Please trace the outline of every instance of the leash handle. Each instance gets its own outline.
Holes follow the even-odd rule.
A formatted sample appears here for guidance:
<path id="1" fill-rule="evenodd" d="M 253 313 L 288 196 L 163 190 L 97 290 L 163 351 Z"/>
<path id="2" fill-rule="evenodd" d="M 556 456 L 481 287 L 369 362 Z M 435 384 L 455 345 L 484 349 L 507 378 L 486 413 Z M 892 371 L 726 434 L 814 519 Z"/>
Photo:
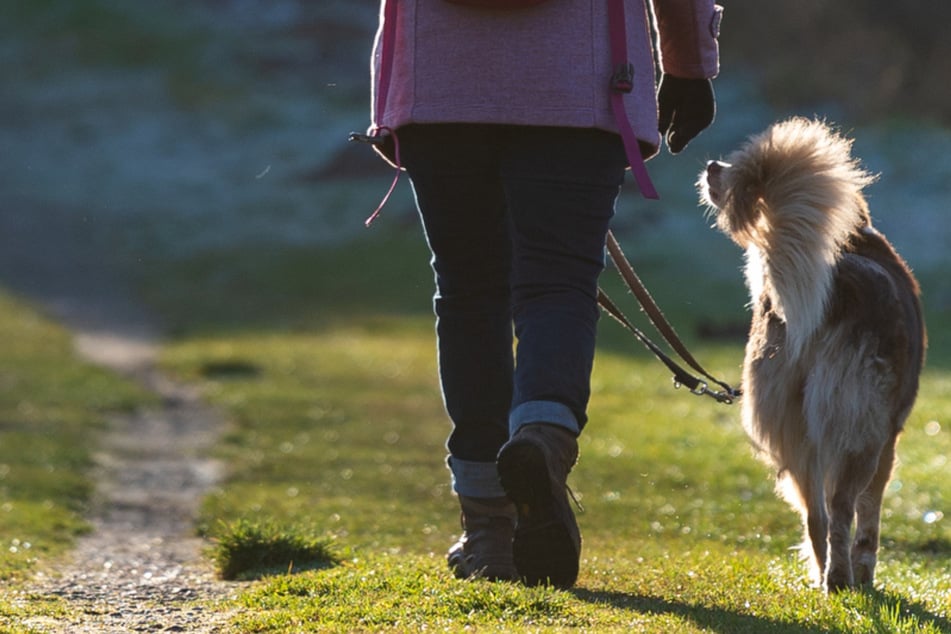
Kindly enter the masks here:
<path id="1" fill-rule="evenodd" d="M 730 404 L 741 395 L 741 391 L 714 377 L 699 364 L 683 343 L 635 272 L 630 263 L 624 255 L 612 231 L 608 231 L 607 238 L 607 248 L 616 268 L 629 289 L 633 293 L 652 324 L 666 341 L 691 368 L 723 389 L 723 391 L 713 391 L 709 389 L 709 384 L 686 371 L 662 351 L 630 322 L 603 290 L 599 288 L 598 295 L 599 304 L 613 317 L 629 330 L 674 373 L 675 386 L 685 385 L 694 394 L 711 396 L 720 402 Z"/>

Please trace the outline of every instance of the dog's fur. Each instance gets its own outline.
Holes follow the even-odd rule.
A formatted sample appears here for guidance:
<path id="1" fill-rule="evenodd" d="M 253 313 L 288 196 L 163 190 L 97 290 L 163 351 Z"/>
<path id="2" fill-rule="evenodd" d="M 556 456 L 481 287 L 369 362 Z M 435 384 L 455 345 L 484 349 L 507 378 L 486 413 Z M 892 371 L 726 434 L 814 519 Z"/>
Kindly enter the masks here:
<path id="1" fill-rule="evenodd" d="M 714 210 L 718 227 L 746 251 L 746 276 L 754 312 L 744 362 L 742 416 L 744 428 L 761 456 L 778 470 L 777 490 L 802 513 L 806 537 L 802 552 L 814 563 L 816 581 L 831 591 L 854 585 L 872 583 L 877 557 L 882 496 L 892 470 L 898 436 L 916 398 L 926 343 L 918 286 L 908 267 L 882 234 L 874 230 L 862 190 L 874 180 L 851 155 L 851 142 L 820 121 L 795 118 L 774 125 L 721 162 L 712 161 L 700 178 L 701 197 Z"/>

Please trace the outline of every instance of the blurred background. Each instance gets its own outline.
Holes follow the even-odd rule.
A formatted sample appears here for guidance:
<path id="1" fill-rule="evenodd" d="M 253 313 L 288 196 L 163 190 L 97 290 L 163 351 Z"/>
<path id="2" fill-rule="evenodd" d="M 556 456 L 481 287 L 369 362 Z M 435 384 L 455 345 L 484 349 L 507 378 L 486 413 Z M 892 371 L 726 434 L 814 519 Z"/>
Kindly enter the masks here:
<path id="1" fill-rule="evenodd" d="M 379 5 L 374 0 L 5 0 L 0 7 L 0 285 L 63 305 L 76 305 L 121 286 L 152 306 L 172 329 L 188 329 L 191 306 L 182 306 L 180 290 L 200 277 L 202 286 L 190 288 L 192 302 L 205 291 L 235 289 L 233 310 L 266 310 L 251 298 L 242 304 L 236 292 L 269 286 L 269 279 L 254 277 L 269 259 L 398 235 L 419 236 L 407 180 L 370 230 L 362 224 L 387 189 L 393 172 L 364 146 L 347 145 L 347 133 L 368 127 L 368 61 Z M 684 279 L 719 279 L 739 290 L 728 301 L 743 301 L 740 254 L 723 237 L 713 232 L 697 203 L 694 182 L 705 161 L 726 153 L 777 118 L 791 114 L 825 117 L 856 138 L 855 150 L 869 169 L 882 175 L 869 192 L 875 223 L 897 244 L 924 282 L 929 310 L 943 313 L 951 303 L 951 285 L 942 273 L 948 263 L 949 227 L 946 208 L 951 188 L 951 42 L 943 31 L 951 21 L 951 4 L 910 0 L 809 0 L 765 6 L 757 0 L 726 0 L 721 37 L 722 73 L 716 84 L 719 109 L 716 123 L 677 158 L 664 154 L 649 163 L 663 201 L 645 204 L 630 185 L 620 201 L 616 227 L 632 260 L 665 265 Z M 316 302 L 334 302 L 333 293 L 303 285 Z M 428 281 L 422 252 L 417 272 Z"/>

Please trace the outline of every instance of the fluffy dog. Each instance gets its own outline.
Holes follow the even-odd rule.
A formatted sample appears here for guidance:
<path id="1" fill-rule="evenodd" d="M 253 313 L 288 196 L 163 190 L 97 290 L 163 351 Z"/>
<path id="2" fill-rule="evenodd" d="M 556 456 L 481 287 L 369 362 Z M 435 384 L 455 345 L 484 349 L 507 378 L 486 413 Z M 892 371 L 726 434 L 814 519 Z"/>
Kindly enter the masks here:
<path id="1" fill-rule="evenodd" d="M 801 513 L 805 529 L 804 556 L 813 562 L 816 582 L 830 591 L 872 583 L 877 557 L 882 496 L 892 471 L 898 437 L 915 400 L 927 343 L 917 282 L 905 263 L 882 234 L 873 228 L 863 189 L 874 180 L 851 155 L 851 142 L 820 121 L 795 118 L 776 124 L 753 138 L 723 162 L 711 161 L 700 177 L 701 196 L 715 214 L 717 226 L 746 251 L 746 280 L 750 291 L 753 316 L 744 358 L 742 424 L 761 457 L 777 469 L 777 490 Z"/>

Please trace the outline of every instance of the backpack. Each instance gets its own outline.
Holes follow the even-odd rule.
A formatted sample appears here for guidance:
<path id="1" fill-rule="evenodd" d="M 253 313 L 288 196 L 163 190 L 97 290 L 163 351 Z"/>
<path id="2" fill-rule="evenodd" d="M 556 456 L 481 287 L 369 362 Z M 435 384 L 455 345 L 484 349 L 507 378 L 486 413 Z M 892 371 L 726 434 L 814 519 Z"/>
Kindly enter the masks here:
<path id="1" fill-rule="evenodd" d="M 612 63 L 615 73 L 610 79 L 611 105 L 634 179 L 644 198 L 655 199 L 660 198 L 646 170 L 640 148 L 623 105 L 622 95 L 631 91 L 634 70 L 627 57 L 624 0 L 606 0 L 608 7 Z M 394 156 L 397 171 L 389 190 L 378 207 L 365 222 L 368 227 L 380 213 L 396 186 L 400 172 L 399 146 L 395 131 L 375 126 L 382 119 L 392 72 L 392 64 L 399 0 L 383 0 L 383 25 L 380 72 L 378 78 L 378 97 L 374 119 L 374 127 L 366 134 L 351 133 L 349 140 L 367 142 L 381 148 L 388 138 L 392 139 Z M 444 0 L 449 3 L 477 7 L 501 9 L 523 8 L 540 4 L 546 0 Z"/>

